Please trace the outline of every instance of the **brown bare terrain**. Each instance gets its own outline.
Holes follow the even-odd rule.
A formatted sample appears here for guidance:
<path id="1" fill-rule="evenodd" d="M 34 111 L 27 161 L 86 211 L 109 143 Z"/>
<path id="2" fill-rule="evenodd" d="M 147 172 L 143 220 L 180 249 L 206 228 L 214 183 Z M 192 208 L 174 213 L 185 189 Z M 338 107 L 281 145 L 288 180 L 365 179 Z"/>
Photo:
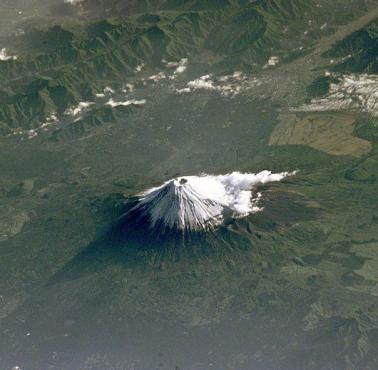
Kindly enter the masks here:
<path id="1" fill-rule="evenodd" d="M 369 141 L 358 138 L 353 135 L 355 116 L 351 114 L 312 114 L 302 118 L 294 114 L 280 114 L 281 122 L 277 125 L 272 133 L 269 141 L 269 145 L 306 145 L 333 155 L 349 155 L 359 157 L 369 153 L 372 147 Z"/>

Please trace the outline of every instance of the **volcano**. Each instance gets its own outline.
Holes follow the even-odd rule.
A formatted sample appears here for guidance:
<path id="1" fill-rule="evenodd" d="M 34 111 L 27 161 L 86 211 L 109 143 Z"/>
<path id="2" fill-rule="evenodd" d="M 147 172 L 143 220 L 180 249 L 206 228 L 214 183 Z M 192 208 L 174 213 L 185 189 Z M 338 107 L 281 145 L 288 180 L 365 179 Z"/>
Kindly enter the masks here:
<path id="1" fill-rule="evenodd" d="M 185 176 L 169 180 L 162 185 L 145 191 L 138 196 L 137 204 L 128 212 L 127 216 L 137 221 L 146 221 L 152 229 L 156 230 L 163 234 L 168 230 L 179 230 L 191 232 L 209 231 L 223 224 L 228 220 L 240 218 L 259 211 L 258 202 L 262 195 L 254 190 L 257 185 L 281 180 L 286 177 L 295 174 L 290 172 L 274 173 L 266 170 L 256 174 L 235 172 L 224 175 Z"/>

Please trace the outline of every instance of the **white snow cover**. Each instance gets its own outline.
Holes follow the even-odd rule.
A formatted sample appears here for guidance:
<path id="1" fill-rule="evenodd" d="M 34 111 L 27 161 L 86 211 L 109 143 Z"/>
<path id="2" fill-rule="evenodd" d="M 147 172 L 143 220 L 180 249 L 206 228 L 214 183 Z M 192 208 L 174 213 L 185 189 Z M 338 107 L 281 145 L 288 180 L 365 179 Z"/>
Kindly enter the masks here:
<path id="1" fill-rule="evenodd" d="M 266 170 L 256 174 L 235 172 L 224 175 L 213 175 L 187 176 L 167 181 L 163 185 L 148 190 L 140 194 L 138 203 L 130 212 L 138 212 L 140 216 L 147 217 L 151 223 L 151 227 L 162 227 L 164 233 L 165 228 L 192 231 L 204 231 L 209 230 L 223 223 L 225 211 L 233 218 L 239 218 L 260 210 L 257 203 L 262 194 L 252 192 L 255 185 L 282 180 L 286 177 L 295 174 L 296 172 L 273 173 Z"/>
<path id="2" fill-rule="evenodd" d="M 312 99 L 310 103 L 299 108 L 298 110 L 307 111 L 325 111 L 348 110 L 357 110 L 369 113 L 374 116 L 378 116 L 378 75 L 358 74 L 348 74 L 350 75 L 336 76 L 339 82 L 330 84 L 330 89 L 328 95 L 323 98 L 316 99 Z M 331 75 L 329 72 L 326 72 L 327 77 Z"/>

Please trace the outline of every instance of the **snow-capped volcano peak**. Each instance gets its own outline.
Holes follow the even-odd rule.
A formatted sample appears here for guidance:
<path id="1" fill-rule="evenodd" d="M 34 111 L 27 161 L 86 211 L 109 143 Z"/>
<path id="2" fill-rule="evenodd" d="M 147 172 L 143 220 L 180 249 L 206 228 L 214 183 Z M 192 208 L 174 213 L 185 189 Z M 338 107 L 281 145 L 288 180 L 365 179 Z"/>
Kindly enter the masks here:
<path id="1" fill-rule="evenodd" d="M 151 228 L 159 227 L 163 233 L 167 229 L 173 229 L 189 231 L 204 231 L 209 230 L 223 223 L 226 214 L 230 217 L 239 218 L 259 210 L 256 204 L 261 194 L 253 194 L 253 186 L 267 182 L 278 181 L 291 174 L 286 172 L 274 174 L 269 171 L 263 171 L 257 174 L 253 174 L 234 172 L 230 174 L 216 176 L 210 175 L 182 177 L 170 180 L 158 187 L 150 189 L 140 194 L 137 205 L 131 209 L 129 213 L 149 220 Z"/>
<path id="2" fill-rule="evenodd" d="M 227 205 L 223 196 L 224 192 L 220 184 L 214 182 L 205 177 L 188 176 L 168 181 L 160 187 L 152 189 L 146 192 L 140 200 L 138 207 L 142 212 L 148 212 L 153 227 L 160 223 L 164 226 L 171 228 L 194 230 L 208 229 L 217 225 L 222 219 L 222 214 L 223 210 Z"/>

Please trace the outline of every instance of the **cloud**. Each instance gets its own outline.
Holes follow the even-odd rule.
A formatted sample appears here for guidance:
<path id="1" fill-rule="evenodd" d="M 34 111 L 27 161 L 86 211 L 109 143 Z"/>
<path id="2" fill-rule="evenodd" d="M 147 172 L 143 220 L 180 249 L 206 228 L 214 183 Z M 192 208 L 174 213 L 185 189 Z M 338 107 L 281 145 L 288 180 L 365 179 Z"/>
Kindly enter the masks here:
<path id="1" fill-rule="evenodd" d="M 95 104 L 94 102 L 80 102 L 77 106 L 66 109 L 66 110 L 64 113 L 67 115 L 73 116 L 75 117 L 79 115 L 83 112 L 85 111 L 91 106 Z"/>
<path id="2" fill-rule="evenodd" d="M 135 71 L 137 73 L 141 72 L 144 66 L 143 62 L 142 64 L 136 66 Z"/>
<path id="3" fill-rule="evenodd" d="M 15 128 L 9 135 L 8 133 L 8 137 L 20 136 L 22 141 L 26 136 L 28 139 L 32 139 L 38 136 L 39 133 L 43 131 L 48 131 L 51 126 L 54 126 L 59 123 L 58 117 L 57 117 L 56 113 L 52 113 L 51 115 L 47 117 L 45 122 L 41 123 L 39 127 L 34 128 L 26 130 L 24 130 L 21 128 Z"/>
<path id="4" fill-rule="evenodd" d="M 37 135 L 38 137 L 38 133 L 36 129 L 31 129 L 27 131 L 28 137 L 28 139 L 32 139 L 36 137 Z"/>
<path id="5" fill-rule="evenodd" d="M 173 74 L 173 77 L 175 77 L 179 74 L 183 73 L 187 68 L 188 63 L 188 59 L 186 58 L 182 58 L 180 61 L 176 62 L 167 62 L 166 65 L 169 68 L 175 68 L 175 70 Z"/>
<path id="6" fill-rule="evenodd" d="M 7 48 L 3 48 L 1 49 L 0 50 L 0 61 L 17 60 L 17 56 L 13 55 L 9 55 L 6 49 Z"/>
<path id="7" fill-rule="evenodd" d="M 192 93 L 196 91 L 209 91 L 216 92 L 224 96 L 234 96 L 247 91 L 254 87 L 259 86 L 263 83 L 255 77 L 248 77 L 241 72 L 237 71 L 232 74 L 220 76 L 215 76 L 208 74 L 188 82 L 184 87 L 175 89 L 175 93 L 182 94 Z"/>
<path id="8" fill-rule="evenodd" d="M 338 81 L 330 85 L 329 93 L 325 97 L 321 98 L 312 99 L 310 103 L 293 109 L 295 111 L 329 111 L 352 110 L 366 112 L 378 117 L 378 75 L 358 74 L 350 74 L 341 76 L 333 75 Z M 331 75 L 328 71 L 327 76 Z"/>
<path id="9" fill-rule="evenodd" d="M 278 56 L 271 56 L 268 60 L 266 64 L 265 63 L 264 68 L 272 67 L 280 63 L 278 62 L 280 61 Z"/>
<path id="10" fill-rule="evenodd" d="M 154 75 L 149 76 L 148 79 L 149 81 L 158 82 L 162 80 L 163 80 L 167 79 L 167 75 L 164 72 L 160 72 Z"/>
<path id="11" fill-rule="evenodd" d="M 114 89 L 111 89 L 113 88 L 106 86 L 108 87 L 105 87 L 103 91 L 105 95 L 106 94 L 113 94 L 115 93 Z"/>
<path id="12" fill-rule="evenodd" d="M 146 100 L 144 99 L 139 100 L 133 99 L 125 101 L 116 101 L 112 99 L 111 99 L 105 104 L 112 107 L 123 106 L 135 105 L 137 106 L 144 105 L 146 102 Z"/>
<path id="13" fill-rule="evenodd" d="M 296 172 L 273 173 L 269 171 L 263 171 L 258 174 L 234 172 L 229 174 L 216 176 L 215 175 L 187 176 L 170 180 L 158 187 L 150 189 L 139 195 L 139 203 L 129 212 L 136 213 L 150 220 L 152 227 L 162 227 L 162 233 L 166 228 L 173 229 L 179 229 L 191 231 L 208 230 L 223 223 L 225 214 L 229 213 L 233 218 L 240 218 L 261 210 L 258 206 L 258 202 L 262 195 L 253 190 L 256 185 L 279 181 L 288 176 L 294 175 Z"/>
<path id="14" fill-rule="evenodd" d="M 69 3 L 67 4 L 75 5 L 80 3 L 84 1 L 85 0 L 64 0 L 64 3 Z"/>

